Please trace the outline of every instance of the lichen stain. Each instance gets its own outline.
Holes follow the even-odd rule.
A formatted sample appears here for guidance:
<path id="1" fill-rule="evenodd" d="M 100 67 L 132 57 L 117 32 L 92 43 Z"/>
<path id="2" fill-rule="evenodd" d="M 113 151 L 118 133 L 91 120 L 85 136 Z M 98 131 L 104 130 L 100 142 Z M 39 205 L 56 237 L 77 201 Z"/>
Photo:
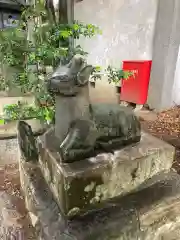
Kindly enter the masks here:
<path id="1" fill-rule="evenodd" d="M 96 191 L 96 196 L 100 197 L 102 202 L 102 200 L 107 200 L 105 199 L 109 198 L 109 191 L 108 186 L 107 186 L 105 184 L 97 186 Z"/>
<path id="2" fill-rule="evenodd" d="M 69 211 L 67 215 L 70 217 L 77 215 L 80 211 L 80 208 L 76 207 L 73 208 Z"/>
<path id="3" fill-rule="evenodd" d="M 91 192 L 94 188 L 96 185 L 96 183 L 95 182 L 91 182 L 90 184 L 85 187 L 84 192 Z"/>
<path id="4" fill-rule="evenodd" d="M 90 204 L 94 204 L 99 203 L 101 199 L 99 198 L 101 197 L 97 196 L 95 197 L 90 200 Z"/>
<path id="5" fill-rule="evenodd" d="M 70 188 L 71 187 L 70 182 L 66 182 L 64 185 L 65 192 L 66 190 L 67 192 Z"/>

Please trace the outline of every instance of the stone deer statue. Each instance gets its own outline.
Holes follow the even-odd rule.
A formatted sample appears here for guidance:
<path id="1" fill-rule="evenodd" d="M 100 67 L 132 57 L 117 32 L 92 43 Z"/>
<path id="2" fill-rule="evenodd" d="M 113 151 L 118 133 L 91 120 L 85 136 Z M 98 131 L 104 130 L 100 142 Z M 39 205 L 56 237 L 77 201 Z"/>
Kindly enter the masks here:
<path id="1" fill-rule="evenodd" d="M 121 148 L 127 145 L 140 142 L 141 136 L 141 127 L 139 121 L 131 109 L 117 104 L 102 103 L 92 104 L 89 98 L 89 78 L 93 70 L 92 65 L 88 65 L 83 56 L 79 55 L 75 55 L 68 65 L 62 66 L 60 65 L 47 80 L 47 85 L 48 91 L 55 95 L 55 135 L 59 144 L 59 149 L 56 150 L 60 152 L 63 162 L 69 163 L 85 159 L 89 157 L 93 157 L 102 152 L 109 152 L 113 153 L 114 150 Z M 30 134 L 26 137 L 29 139 L 29 144 L 34 145 L 32 141 L 30 141 Z M 21 122 L 18 130 L 20 133 L 20 128 L 25 128 Z"/>

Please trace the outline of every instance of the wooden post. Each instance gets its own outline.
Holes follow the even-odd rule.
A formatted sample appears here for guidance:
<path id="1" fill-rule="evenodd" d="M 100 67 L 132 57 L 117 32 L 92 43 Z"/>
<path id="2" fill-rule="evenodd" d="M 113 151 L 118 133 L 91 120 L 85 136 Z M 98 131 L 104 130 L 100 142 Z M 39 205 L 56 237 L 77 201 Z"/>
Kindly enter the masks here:
<path id="1" fill-rule="evenodd" d="M 59 0 L 58 8 L 59 14 L 59 23 L 68 24 L 72 23 L 74 20 L 74 0 Z"/>
<path id="2" fill-rule="evenodd" d="M 74 0 L 59 0 L 58 7 L 58 11 L 59 23 L 62 24 L 72 24 L 74 20 Z M 72 48 L 74 45 L 74 40 L 75 39 L 71 38 L 69 40 L 69 48 Z"/>

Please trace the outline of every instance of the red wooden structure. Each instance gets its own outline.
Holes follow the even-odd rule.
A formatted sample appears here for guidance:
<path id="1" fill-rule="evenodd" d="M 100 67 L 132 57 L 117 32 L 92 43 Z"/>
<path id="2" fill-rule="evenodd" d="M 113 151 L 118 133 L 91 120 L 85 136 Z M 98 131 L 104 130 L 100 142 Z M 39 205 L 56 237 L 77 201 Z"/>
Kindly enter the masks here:
<path id="1" fill-rule="evenodd" d="M 131 71 L 133 72 L 133 76 L 132 76 L 127 79 L 122 81 L 120 100 L 128 102 L 142 105 L 146 103 L 147 99 L 149 83 L 152 61 L 151 61 L 145 60 L 147 61 L 123 61 L 123 70 L 127 71 Z"/>

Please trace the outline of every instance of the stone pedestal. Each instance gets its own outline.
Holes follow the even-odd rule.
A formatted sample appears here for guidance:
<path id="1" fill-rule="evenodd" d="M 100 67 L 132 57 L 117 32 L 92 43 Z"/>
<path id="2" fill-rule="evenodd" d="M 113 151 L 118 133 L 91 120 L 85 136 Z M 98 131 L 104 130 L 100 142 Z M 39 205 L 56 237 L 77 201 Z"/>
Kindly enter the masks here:
<path id="1" fill-rule="evenodd" d="M 82 216 L 75 217 L 69 221 L 65 220 L 57 205 L 53 199 L 53 197 L 48 187 L 43 178 L 42 173 L 38 165 L 20 162 L 20 167 L 22 187 L 26 197 L 26 204 L 30 214 L 31 219 L 37 231 L 38 239 L 49 240 L 55 239 L 68 240 L 112 240 L 116 239 L 127 240 L 133 240 L 137 239 L 142 240 L 172 240 L 179 239 L 180 219 L 180 176 L 173 171 L 168 173 L 163 172 L 146 181 L 144 184 L 139 186 L 138 190 L 125 196 L 109 201 L 108 204 L 103 204 L 99 210 L 93 211 Z"/>
<path id="2" fill-rule="evenodd" d="M 142 137 L 141 142 L 133 146 L 128 146 L 111 154 L 100 154 L 96 157 L 87 159 L 77 162 L 67 164 L 63 164 L 57 149 L 59 149 L 58 142 L 56 139 L 53 127 L 43 136 L 39 137 L 40 163 L 40 167 L 43 175 L 47 183 L 50 188 L 57 203 L 64 215 L 71 216 L 76 215 L 77 213 L 96 208 L 99 204 L 117 196 L 123 195 L 135 189 L 146 180 L 150 178 L 161 171 L 169 170 L 172 164 L 174 156 L 174 147 L 146 133 L 142 133 Z"/>

